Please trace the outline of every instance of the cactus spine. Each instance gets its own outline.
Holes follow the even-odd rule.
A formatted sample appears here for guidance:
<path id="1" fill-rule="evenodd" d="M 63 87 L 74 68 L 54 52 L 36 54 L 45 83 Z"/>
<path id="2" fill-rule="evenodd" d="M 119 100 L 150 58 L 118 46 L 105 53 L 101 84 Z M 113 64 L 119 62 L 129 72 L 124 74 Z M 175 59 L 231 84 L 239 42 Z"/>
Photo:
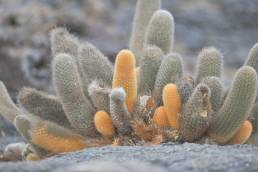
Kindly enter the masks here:
<path id="1" fill-rule="evenodd" d="M 157 10 L 153 15 L 148 25 L 145 37 L 145 44 L 148 45 L 154 45 L 160 48 L 165 53 L 163 54 L 167 54 L 172 50 L 174 42 L 174 31 L 175 33 L 174 19 L 172 15 L 172 14 L 167 11 L 163 10 Z"/>
<path id="2" fill-rule="evenodd" d="M 135 70 L 135 58 L 132 52 L 128 50 L 123 50 L 118 53 L 115 63 L 115 67 L 113 79 L 112 88 L 117 88 L 121 87 L 125 90 L 126 94 L 126 102 L 127 108 L 129 112 L 132 112 L 134 107 L 137 100 L 137 80 Z"/>
<path id="3" fill-rule="evenodd" d="M 19 109 L 12 100 L 5 86 L 1 80 L 0 83 L 0 111 L 4 118 L 11 122 L 13 122 L 15 118 L 18 114 L 21 114 L 21 111 Z"/>
<path id="4" fill-rule="evenodd" d="M 245 66 L 246 65 L 253 67 L 257 72 L 258 70 L 258 43 L 256 43 L 251 49 L 249 52 L 248 56 L 245 62 Z"/>
<path id="5" fill-rule="evenodd" d="M 109 95 L 111 91 L 111 89 L 101 85 L 98 81 L 93 81 L 89 86 L 88 91 L 90 96 L 93 103 L 96 108 L 96 109 L 100 110 L 104 110 L 105 112 L 109 113 L 110 109 L 110 101 Z"/>
<path id="6" fill-rule="evenodd" d="M 203 84 L 199 84 L 195 89 L 192 95 L 189 99 L 184 108 L 183 109 L 182 113 L 180 116 L 180 127 L 179 132 L 180 130 L 180 135 L 184 141 L 188 141 L 190 142 L 195 141 L 201 137 L 207 130 L 209 126 L 209 116 L 211 112 L 211 106 L 209 101 L 210 99 L 210 90 L 207 85 Z"/>
<path id="7" fill-rule="evenodd" d="M 94 123 L 97 130 L 99 132 L 105 137 L 110 138 L 112 138 L 114 134 L 114 128 L 112 120 L 108 113 L 107 113 L 104 111 L 99 111 L 95 114 L 94 119 Z"/>
<path id="8" fill-rule="evenodd" d="M 253 128 L 251 123 L 247 120 L 243 123 L 243 125 L 242 126 L 236 134 L 231 138 L 227 144 L 243 144 L 248 140 L 251 135 Z"/>
<path id="9" fill-rule="evenodd" d="M 156 10 L 160 9 L 161 4 L 160 0 L 138 0 L 137 3 L 134 17 L 133 24 L 132 33 L 131 35 L 129 49 L 135 54 L 136 58 L 136 64 L 138 65 L 140 63 L 142 54 L 144 47 L 144 38 L 147 26 L 152 16 Z"/>
<path id="10" fill-rule="evenodd" d="M 88 146 L 86 144 L 80 136 L 71 132 L 71 131 L 64 128 L 53 123 L 52 123 L 45 121 L 41 121 L 34 125 L 30 132 L 32 142 L 40 147 L 45 149 L 51 152 L 56 153 L 70 152 L 82 149 Z"/>
<path id="11" fill-rule="evenodd" d="M 89 43 L 86 43 L 80 47 L 79 50 L 79 63 L 81 68 L 83 72 L 84 78 L 87 78 L 90 82 L 96 79 L 99 80 L 108 85 L 111 85 L 112 83 L 113 71 L 113 67 L 111 63 L 109 61 L 96 47 Z"/>
<path id="12" fill-rule="evenodd" d="M 51 121 L 55 122 L 60 125 L 63 126 L 70 128 L 71 127 L 69 122 L 62 107 L 62 105 L 60 101 L 57 97 L 45 94 L 44 92 L 41 92 L 31 88 L 23 88 L 19 93 L 18 98 L 19 104 L 23 107 L 31 114 L 38 116 L 42 119 Z"/>
<path id="13" fill-rule="evenodd" d="M 50 153 L 44 149 L 39 147 L 39 146 L 34 144 L 31 139 L 30 132 L 32 127 L 30 122 L 29 117 L 23 115 L 19 115 L 15 118 L 14 123 L 14 124 L 16 128 L 23 138 L 25 140 L 30 144 L 34 152 L 41 157 L 47 156 L 46 155 Z"/>
<path id="14" fill-rule="evenodd" d="M 64 28 L 56 28 L 52 30 L 50 34 L 51 48 L 52 53 L 53 57 L 54 57 L 60 53 L 65 53 L 71 55 L 72 57 L 76 57 L 78 56 L 78 52 L 79 42 L 77 38 L 72 35 Z"/>
<path id="15" fill-rule="evenodd" d="M 156 109 L 152 119 L 154 123 L 160 127 L 169 127 L 169 123 L 167 118 L 167 114 L 166 114 L 164 106 L 161 106 Z"/>
<path id="16" fill-rule="evenodd" d="M 162 93 L 164 86 L 171 82 L 174 83 L 180 78 L 182 77 L 183 73 L 183 65 L 181 56 L 179 54 L 171 53 L 164 57 L 162 61 L 159 69 L 157 75 L 154 87 L 153 96 L 154 99 L 157 105 L 158 104 L 159 105 L 162 99 Z"/>
<path id="17" fill-rule="evenodd" d="M 223 88 L 222 84 L 218 78 L 216 77 L 210 77 L 203 79 L 202 83 L 206 84 L 210 89 L 211 93 L 210 100 L 212 107 L 213 111 L 218 111 L 222 104 L 223 92 Z"/>
<path id="18" fill-rule="evenodd" d="M 161 62 L 163 54 L 161 50 L 157 47 L 153 47 L 148 47 L 144 50 L 143 57 L 140 64 L 140 77 L 141 75 L 140 81 L 138 86 L 138 90 L 139 94 L 146 95 L 150 94 L 153 91 L 156 78 Z"/>
<path id="19" fill-rule="evenodd" d="M 174 84 L 168 84 L 164 87 L 163 92 L 163 100 L 165 112 L 166 112 L 169 123 L 172 128 L 177 129 L 179 128 L 179 114 L 181 110 L 181 99 L 176 85 Z"/>
<path id="20" fill-rule="evenodd" d="M 182 78 L 178 81 L 176 85 L 177 85 L 179 92 L 182 102 L 182 104 L 185 104 L 188 100 L 192 94 L 192 93 L 194 89 L 195 85 L 194 81 L 192 77 L 184 77 Z"/>
<path id="21" fill-rule="evenodd" d="M 197 83 L 201 82 L 203 78 L 214 76 L 220 78 L 221 78 L 222 71 L 223 65 L 223 57 L 222 55 L 216 48 L 212 47 L 207 47 L 209 48 L 204 48 L 199 54 L 198 59 L 199 59 L 197 67 L 196 83 Z"/>
<path id="22" fill-rule="evenodd" d="M 118 130 L 120 132 L 123 134 L 130 134 L 131 130 L 130 124 L 131 116 L 127 109 L 125 102 L 126 94 L 123 88 L 116 88 L 112 90 L 110 94 L 110 112 L 112 120 L 114 125 Z"/>
<path id="23" fill-rule="evenodd" d="M 85 134 L 88 134 L 93 131 L 88 131 L 93 125 L 93 117 L 94 111 L 90 104 L 88 100 L 84 95 L 83 90 L 78 71 L 77 67 L 72 57 L 66 54 L 60 54 L 55 57 L 53 64 L 53 78 L 55 87 L 58 95 L 62 103 L 63 107 L 68 119 L 73 127 Z"/>
<path id="24" fill-rule="evenodd" d="M 258 103 L 257 102 L 253 105 L 250 115 L 251 113 L 251 117 L 253 118 L 251 122 L 252 122 L 253 126 L 253 130 L 254 132 L 258 132 Z"/>
<path id="25" fill-rule="evenodd" d="M 210 137 L 220 144 L 224 144 L 230 140 L 236 133 L 241 127 L 243 123 L 247 118 L 252 106 L 254 103 L 256 97 L 257 83 L 257 75 L 254 69 L 248 66 L 243 66 L 245 67 L 240 68 L 236 74 L 233 81 L 233 85 L 228 94 L 221 108 L 217 113 L 212 121 L 209 131 Z"/>

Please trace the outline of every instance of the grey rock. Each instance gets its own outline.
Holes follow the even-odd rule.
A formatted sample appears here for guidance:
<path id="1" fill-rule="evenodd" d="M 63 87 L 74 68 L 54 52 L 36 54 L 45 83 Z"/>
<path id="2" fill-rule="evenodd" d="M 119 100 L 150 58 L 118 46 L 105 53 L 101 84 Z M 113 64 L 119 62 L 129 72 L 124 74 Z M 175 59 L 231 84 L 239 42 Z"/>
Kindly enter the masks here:
<path id="1" fill-rule="evenodd" d="M 87 171 L 94 172 L 166 172 L 167 170 L 161 167 L 153 165 L 152 164 L 143 162 L 135 161 L 120 162 L 116 161 L 91 161 L 93 162 L 85 163 L 80 163 L 76 165 L 69 166 L 68 168 L 61 168 L 58 170 L 54 170 L 54 172 L 89 172 Z"/>
<path id="2" fill-rule="evenodd" d="M 186 143 L 182 144 L 169 143 L 163 145 L 155 146 L 137 147 L 139 146 L 131 147 L 111 147 L 111 146 L 99 148 L 93 148 L 84 150 L 77 152 L 58 155 L 38 162 L 16 162 L 0 163 L 0 171 L 9 172 L 43 172 L 59 170 L 60 171 L 67 172 L 79 164 L 79 169 L 86 168 L 84 169 L 101 170 L 110 169 L 108 162 L 111 164 L 115 164 L 119 163 L 118 168 L 125 168 L 124 172 L 128 172 L 128 168 L 140 170 L 141 166 L 133 162 L 138 162 L 147 168 L 148 164 L 151 164 L 150 168 L 154 167 L 161 170 L 177 172 L 185 171 L 188 172 L 192 171 L 196 172 L 217 171 L 242 172 L 258 171 L 258 147 L 247 145 L 221 146 L 211 145 L 202 145 Z M 98 162 L 100 162 L 99 167 L 95 167 Z M 104 165 L 100 165 L 105 161 Z M 81 164 L 85 164 L 84 168 Z"/>

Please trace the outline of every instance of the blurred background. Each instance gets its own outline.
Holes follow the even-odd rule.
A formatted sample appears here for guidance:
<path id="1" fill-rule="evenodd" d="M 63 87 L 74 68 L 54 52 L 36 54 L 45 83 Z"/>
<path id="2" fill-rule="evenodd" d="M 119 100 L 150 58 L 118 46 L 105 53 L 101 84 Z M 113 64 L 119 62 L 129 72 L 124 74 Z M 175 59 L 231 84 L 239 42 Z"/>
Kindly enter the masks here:
<path id="1" fill-rule="evenodd" d="M 103 53 L 113 60 L 117 52 L 123 48 L 127 48 L 131 31 L 132 21 L 136 0 L 36 0 L 0 0 L 0 78 L 6 85 L 14 99 L 19 89 L 24 86 L 30 86 L 44 91 L 53 92 L 51 81 L 51 56 L 49 44 L 49 30 L 54 27 L 59 26 L 65 26 L 70 31 L 76 35 L 83 41 L 89 41 L 96 45 Z M 163 0 L 163 8 L 170 11 L 174 15 L 176 24 L 175 51 L 181 53 L 185 61 L 188 71 L 193 71 L 196 61 L 198 53 L 203 47 L 210 46 L 214 46 L 221 50 L 225 58 L 225 81 L 229 82 L 236 69 L 241 66 L 248 53 L 249 49 L 258 41 L 258 0 Z"/>

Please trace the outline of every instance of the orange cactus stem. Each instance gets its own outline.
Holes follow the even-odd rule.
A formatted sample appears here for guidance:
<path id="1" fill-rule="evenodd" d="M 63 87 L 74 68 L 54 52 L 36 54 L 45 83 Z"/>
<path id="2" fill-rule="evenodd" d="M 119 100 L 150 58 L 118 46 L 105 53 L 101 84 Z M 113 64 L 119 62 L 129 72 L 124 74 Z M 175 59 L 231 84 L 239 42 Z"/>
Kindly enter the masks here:
<path id="1" fill-rule="evenodd" d="M 128 50 L 123 50 L 118 53 L 115 63 L 115 67 L 113 79 L 112 88 L 117 88 L 121 87 L 125 90 L 126 94 L 126 104 L 129 112 L 132 112 L 134 108 L 135 104 L 137 100 L 137 79 L 135 69 L 135 58 L 132 52 Z"/>
<path id="2" fill-rule="evenodd" d="M 59 153 L 76 151 L 88 147 L 84 141 L 79 135 L 75 134 L 74 134 L 70 131 L 66 129 L 51 123 L 41 122 L 40 121 L 31 132 L 31 139 L 32 143 L 49 151 L 53 153 Z"/>
<path id="3" fill-rule="evenodd" d="M 108 138 L 112 138 L 115 132 L 115 131 L 111 117 L 109 116 L 107 112 L 103 111 L 100 111 L 96 112 L 96 113 L 94 117 L 94 123 L 96 128 L 98 132 L 102 134 L 103 136 Z"/>
<path id="4" fill-rule="evenodd" d="M 228 143 L 229 144 L 243 144 L 248 140 L 251 135 L 253 128 L 251 123 L 247 120 L 243 123 L 243 125 L 242 126 L 236 134 L 232 137 Z"/>
<path id="5" fill-rule="evenodd" d="M 135 70 L 137 81 L 141 80 L 140 79 L 140 67 L 137 67 Z"/>
<path id="6" fill-rule="evenodd" d="M 173 129 L 178 129 L 179 127 L 179 114 L 181 110 L 181 98 L 176 85 L 174 84 L 167 84 L 163 89 L 163 102 L 165 111 L 167 115 L 168 120 L 170 125 Z"/>
<path id="7" fill-rule="evenodd" d="M 158 107 L 155 111 L 154 115 L 152 119 L 154 123 L 155 124 L 159 126 L 160 127 L 168 127 L 169 125 L 169 123 L 166 112 L 165 111 L 164 106 L 159 106 L 161 107 Z"/>
<path id="8" fill-rule="evenodd" d="M 34 153 L 31 153 L 27 155 L 26 158 L 27 161 L 36 161 L 40 160 L 40 157 L 38 155 Z"/>

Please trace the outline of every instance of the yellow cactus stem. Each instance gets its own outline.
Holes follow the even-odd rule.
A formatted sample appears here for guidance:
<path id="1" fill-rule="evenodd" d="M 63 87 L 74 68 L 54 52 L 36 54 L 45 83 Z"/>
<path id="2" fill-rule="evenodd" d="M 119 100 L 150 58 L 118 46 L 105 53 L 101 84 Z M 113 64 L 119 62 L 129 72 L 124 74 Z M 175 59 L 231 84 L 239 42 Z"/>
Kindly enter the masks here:
<path id="1" fill-rule="evenodd" d="M 151 110 L 155 105 L 155 102 L 153 97 L 149 97 L 147 101 L 146 106 L 147 110 Z"/>
<path id="2" fill-rule="evenodd" d="M 132 52 L 128 50 L 123 50 L 118 53 L 115 63 L 115 67 L 113 79 L 112 88 L 117 88 L 121 87 L 125 90 L 126 94 L 126 104 L 129 112 L 132 112 L 134 108 L 135 104 L 137 100 L 137 81 L 135 69 L 135 58 Z"/>
<path id="3" fill-rule="evenodd" d="M 165 111 L 167 115 L 168 120 L 170 125 L 173 129 L 178 129 L 179 127 L 179 114 L 181 110 L 181 99 L 176 85 L 174 84 L 168 84 L 164 87 L 163 92 L 163 102 Z"/>
<path id="4" fill-rule="evenodd" d="M 140 79 L 140 67 L 136 67 L 135 71 L 137 80 L 138 82 Z"/>
<path id="5" fill-rule="evenodd" d="M 107 112 L 103 111 L 100 111 L 96 112 L 96 113 L 94 117 L 94 121 L 95 127 L 99 133 L 101 133 L 104 137 L 111 138 L 113 137 L 115 131 L 111 117 L 109 116 Z"/>
<path id="6" fill-rule="evenodd" d="M 26 158 L 27 161 L 36 161 L 40 160 L 40 157 L 38 155 L 34 153 L 31 153 L 27 155 Z"/>
<path id="7" fill-rule="evenodd" d="M 243 144 L 248 140 L 251 135 L 253 128 L 251 123 L 247 120 L 243 123 L 243 125 L 242 126 L 237 133 L 233 136 L 228 143 L 229 144 Z"/>
<path id="8" fill-rule="evenodd" d="M 154 123 L 155 124 L 159 126 L 160 127 L 168 127 L 169 125 L 169 124 L 166 113 L 164 107 L 165 106 L 161 106 L 159 107 L 155 110 L 155 111 L 154 115 L 152 119 Z"/>
<path id="9" fill-rule="evenodd" d="M 67 132 L 68 133 L 57 133 L 60 131 L 54 131 L 50 132 L 47 123 L 41 122 L 31 131 L 31 139 L 32 143 L 49 151 L 52 153 L 60 153 L 77 151 L 87 147 L 86 143 L 83 140 L 79 135 L 73 135 Z M 55 134 L 53 133 L 56 132 Z"/>

